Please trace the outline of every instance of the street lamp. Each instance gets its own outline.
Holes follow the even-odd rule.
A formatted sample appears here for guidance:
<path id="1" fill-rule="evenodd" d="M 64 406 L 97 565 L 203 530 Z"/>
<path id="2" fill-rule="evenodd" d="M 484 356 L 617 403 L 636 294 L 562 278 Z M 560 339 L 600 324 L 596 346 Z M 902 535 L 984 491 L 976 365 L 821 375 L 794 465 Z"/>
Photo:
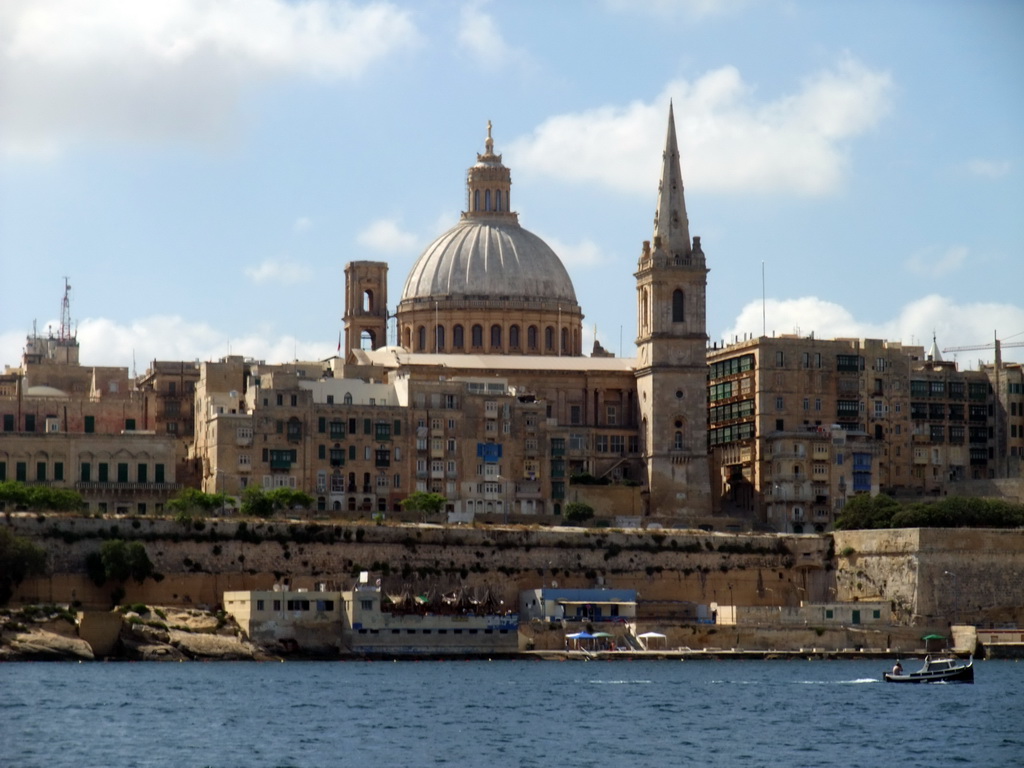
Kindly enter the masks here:
<path id="1" fill-rule="evenodd" d="M 953 579 L 954 605 L 954 612 L 953 623 L 958 625 L 958 609 L 959 595 L 956 574 L 948 570 L 944 571 L 944 575 L 949 576 Z"/>

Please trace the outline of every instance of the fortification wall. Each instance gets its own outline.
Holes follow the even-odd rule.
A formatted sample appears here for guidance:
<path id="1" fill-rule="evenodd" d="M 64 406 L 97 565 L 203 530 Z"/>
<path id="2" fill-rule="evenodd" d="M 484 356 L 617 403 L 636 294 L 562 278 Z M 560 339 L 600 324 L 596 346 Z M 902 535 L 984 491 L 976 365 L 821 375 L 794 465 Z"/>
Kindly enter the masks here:
<path id="1" fill-rule="evenodd" d="M 689 530 L 590 530 L 554 528 L 329 525 L 254 521 L 206 520 L 199 530 L 166 520 L 77 518 L 62 516 L 15 515 L 8 523 L 18 535 L 29 536 L 47 549 L 52 577 L 25 581 L 17 591 L 16 600 L 45 597 L 47 601 L 110 604 L 110 585 L 98 589 L 84 577 L 86 557 L 111 537 L 142 541 L 163 581 L 124 585 L 127 601 L 175 604 L 218 604 L 225 589 L 270 588 L 274 582 L 287 579 L 295 587 L 314 588 L 320 581 L 347 588 L 361 569 L 383 577 L 385 588 L 399 590 L 406 584 L 418 592 L 433 587 L 451 591 L 462 585 L 488 589 L 507 605 L 517 605 L 519 590 L 542 586 L 634 588 L 647 600 L 763 604 L 825 598 L 832 586 L 827 537 L 763 535 L 737 536 Z"/>
<path id="2" fill-rule="evenodd" d="M 895 620 L 925 625 L 965 622 L 987 625 L 1013 622 L 1024 625 L 1024 530 L 964 529 L 895 529 L 887 530 L 834 532 L 837 589 L 849 599 L 871 600 L 879 599 L 892 601 Z"/>

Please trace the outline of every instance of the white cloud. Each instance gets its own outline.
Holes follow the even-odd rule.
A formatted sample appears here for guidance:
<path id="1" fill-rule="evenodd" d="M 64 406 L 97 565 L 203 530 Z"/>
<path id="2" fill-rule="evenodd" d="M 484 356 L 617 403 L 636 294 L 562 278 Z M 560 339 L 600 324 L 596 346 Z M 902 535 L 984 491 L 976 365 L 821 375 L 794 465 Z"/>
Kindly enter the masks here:
<path id="1" fill-rule="evenodd" d="M 301 340 L 289 335 L 279 335 L 270 327 L 254 327 L 243 336 L 232 336 L 205 323 L 190 322 L 179 316 L 164 315 L 139 318 L 125 324 L 106 318 L 89 318 L 80 322 L 77 329 L 81 363 L 87 366 L 118 366 L 133 369 L 133 360 L 137 373 L 142 374 L 153 360 L 216 360 L 230 354 L 277 362 L 296 359 L 311 360 L 325 359 L 335 353 L 337 340 L 328 339 L 313 341 Z M 10 332 L 0 335 L 0 358 L 6 365 L 19 366 L 26 333 Z"/>
<path id="2" fill-rule="evenodd" d="M 482 10 L 485 4 L 481 2 L 471 2 L 461 9 L 458 36 L 458 41 L 461 47 L 469 52 L 482 65 L 489 69 L 495 70 L 506 67 L 515 62 L 526 63 L 527 57 L 524 52 L 511 46 L 506 42 L 493 18 Z"/>
<path id="3" fill-rule="evenodd" d="M 681 12 L 692 17 L 699 18 L 732 14 L 749 4 L 749 0 L 605 0 L 605 6 L 614 11 L 636 13 L 636 12 L 663 17 L 671 17 Z"/>
<path id="4" fill-rule="evenodd" d="M 303 216 L 299 216 L 293 224 L 293 231 L 300 233 L 304 232 L 310 229 L 312 225 L 312 221 L 310 218 Z"/>
<path id="5" fill-rule="evenodd" d="M 508 150 L 517 167 L 579 183 L 596 182 L 615 189 L 646 194 L 657 175 L 660 158 L 650 152 L 651 146 L 664 145 L 667 105 L 673 100 L 683 173 L 687 185 L 706 191 L 786 192 L 803 195 L 825 195 L 840 187 L 847 162 L 845 142 L 872 129 L 886 112 L 892 82 L 886 73 L 874 71 L 846 56 L 833 69 L 817 73 L 805 80 L 798 91 L 771 101 L 758 101 L 756 89 L 744 82 L 739 71 L 732 66 L 710 71 L 695 81 L 672 81 L 652 103 L 636 102 L 624 107 L 604 107 L 581 113 L 554 116 L 536 128 L 532 135 L 513 141 Z"/>
<path id="6" fill-rule="evenodd" d="M 382 2 L 360 5 L 322 0 L 294 3 L 283 0 L 162 0 L 158 3 L 127 0 L 5 0 L 0 6 L 0 62 L 4 116 L 0 129 L 0 149 L 10 154 L 52 156 L 79 140 L 215 140 L 225 135 L 235 116 L 235 106 L 245 90 L 258 82 L 282 76 L 357 78 L 372 64 L 417 42 L 418 35 L 408 12 Z"/>
<path id="7" fill-rule="evenodd" d="M 934 278 L 942 277 L 958 270 L 966 261 L 969 255 L 969 250 L 966 246 L 957 245 L 947 248 L 944 252 L 935 247 L 925 249 L 910 256 L 906 263 L 906 268 L 911 272 L 923 277 Z"/>
<path id="8" fill-rule="evenodd" d="M 401 230 L 397 222 L 392 219 L 379 219 L 370 223 L 368 227 L 357 235 L 357 242 L 362 245 L 373 250 L 384 253 L 403 253 L 415 248 L 421 239 L 416 235 Z"/>
<path id="9" fill-rule="evenodd" d="M 313 271 L 309 266 L 293 262 L 272 259 L 268 259 L 254 267 L 246 267 L 245 272 L 246 276 L 255 283 L 261 283 L 271 281 L 287 284 L 294 284 L 307 281 L 312 277 Z"/>
<path id="10" fill-rule="evenodd" d="M 605 262 L 605 258 L 599 246 L 591 240 L 584 240 L 578 243 L 570 244 L 553 237 L 543 237 L 542 239 L 550 246 L 570 272 L 575 268 L 583 268 L 595 266 Z"/>
<path id="11" fill-rule="evenodd" d="M 966 164 L 966 168 L 969 173 L 976 176 L 993 179 L 1007 175 L 1012 167 L 1008 161 L 995 161 L 983 159 L 973 159 Z"/>
<path id="12" fill-rule="evenodd" d="M 815 297 L 806 297 L 784 300 L 771 299 L 765 302 L 768 335 L 796 334 L 821 338 L 872 338 L 930 347 L 933 332 L 941 348 L 988 345 L 993 337 L 993 329 L 1003 329 L 1008 333 L 1015 333 L 1024 328 L 1024 308 L 1007 304 L 985 303 L 960 304 L 949 298 L 933 294 L 913 301 L 903 306 L 895 316 L 879 322 L 859 321 L 843 306 Z M 719 339 L 731 344 L 736 338 L 762 335 L 762 303 L 758 301 L 745 305 L 732 328 L 726 330 Z M 994 351 L 985 349 L 958 353 L 962 368 L 981 360 L 992 361 Z M 1023 359 L 1022 355 L 1004 354 L 1004 360 Z"/>

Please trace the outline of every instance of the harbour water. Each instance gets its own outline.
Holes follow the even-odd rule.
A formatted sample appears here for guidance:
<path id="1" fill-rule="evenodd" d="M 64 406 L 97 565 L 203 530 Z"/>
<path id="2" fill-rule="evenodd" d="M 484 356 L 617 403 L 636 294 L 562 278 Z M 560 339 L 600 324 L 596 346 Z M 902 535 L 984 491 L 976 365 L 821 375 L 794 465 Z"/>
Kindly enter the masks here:
<path id="1" fill-rule="evenodd" d="M 857 660 L 731 661 L 674 661 L 559 662 L 549 661 L 208 663 L 12 663 L 0 664 L 0 765 L 9 768 L 121 766 L 534 766 L 818 766 L 994 767 L 1024 764 L 1024 661 L 978 661 L 975 685 L 900 686 L 880 683 L 886 662 Z"/>

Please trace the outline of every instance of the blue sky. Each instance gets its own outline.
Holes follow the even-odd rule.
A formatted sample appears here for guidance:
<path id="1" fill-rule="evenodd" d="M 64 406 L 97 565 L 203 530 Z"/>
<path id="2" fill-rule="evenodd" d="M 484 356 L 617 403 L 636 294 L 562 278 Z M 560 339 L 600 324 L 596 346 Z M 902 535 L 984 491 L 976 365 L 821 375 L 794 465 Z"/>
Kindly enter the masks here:
<path id="1" fill-rule="evenodd" d="M 691 233 L 700 236 L 709 265 L 708 330 L 713 341 L 773 332 L 881 338 L 928 345 L 934 331 L 942 348 L 1024 340 L 1024 2 L 1003 1 L 633 0 L 351 2 L 263 0 L 4 0 L 0 10 L 0 365 L 16 365 L 32 325 L 57 327 L 65 275 L 72 285 L 71 308 L 85 364 L 146 367 L 149 361 L 244 355 L 276 362 L 333 355 L 341 326 L 344 264 L 361 259 L 389 261 L 389 306 L 393 311 L 414 260 L 433 239 L 455 223 L 464 204 L 466 169 L 483 149 L 487 120 L 513 177 L 512 202 L 523 226 L 545 239 L 566 262 L 585 316 L 587 351 L 595 334 L 612 353 L 633 356 L 636 329 L 633 273 L 643 240 L 650 239 L 668 107 L 674 101 Z M 991 358 L 991 350 L 958 353 L 963 368 Z M 1005 359 L 1024 360 L 1023 348 L 1006 348 Z"/>

